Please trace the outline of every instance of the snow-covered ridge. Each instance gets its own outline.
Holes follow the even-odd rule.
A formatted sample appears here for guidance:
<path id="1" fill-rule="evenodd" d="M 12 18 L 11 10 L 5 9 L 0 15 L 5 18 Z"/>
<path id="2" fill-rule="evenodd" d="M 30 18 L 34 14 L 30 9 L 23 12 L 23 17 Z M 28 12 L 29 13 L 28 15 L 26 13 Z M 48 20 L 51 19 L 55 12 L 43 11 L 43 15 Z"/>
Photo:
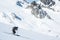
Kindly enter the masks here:
<path id="1" fill-rule="evenodd" d="M 55 36 L 59 35 L 60 36 L 60 31 L 59 30 L 60 30 L 60 12 L 57 12 L 57 10 L 59 10 L 60 8 L 59 8 L 59 5 L 57 5 L 58 3 L 56 3 L 56 5 L 53 7 L 55 9 L 55 11 L 52 11 L 53 10 L 47 9 L 47 8 L 43 8 L 55 21 L 50 20 L 46 17 L 44 19 L 39 19 L 39 18 L 37 18 L 31 14 L 31 10 L 30 9 L 25 9 L 25 8 L 28 4 L 25 3 L 25 4 L 23 4 L 23 7 L 19 7 L 18 5 L 16 5 L 17 0 L 6 0 L 4 1 L 4 0 L 0 0 L 0 7 L 1 9 L 0 9 L 0 22 L 8 24 L 8 25 L 14 25 L 27 30 L 31 30 L 31 31 L 34 31 L 39 33 L 46 34 L 46 35 Z M 15 13 L 18 17 L 21 18 L 22 20 L 17 19 L 12 16 L 12 13 Z M 56 10 L 56 9 L 58 9 Z M 57 8 L 58 7 L 58 8 Z"/>

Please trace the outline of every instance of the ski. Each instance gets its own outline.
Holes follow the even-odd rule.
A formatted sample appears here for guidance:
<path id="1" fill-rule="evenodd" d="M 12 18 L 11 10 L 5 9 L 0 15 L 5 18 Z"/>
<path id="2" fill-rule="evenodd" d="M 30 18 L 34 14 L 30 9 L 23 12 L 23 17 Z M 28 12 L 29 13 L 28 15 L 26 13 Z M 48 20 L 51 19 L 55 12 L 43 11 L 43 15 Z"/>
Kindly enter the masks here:
<path id="1" fill-rule="evenodd" d="M 10 33 L 4 32 L 6 34 L 10 35 L 11 34 L 18 37 L 27 38 L 25 39 L 30 39 L 32 38 L 25 37 L 21 35 L 17 34 Z"/>
<path id="2" fill-rule="evenodd" d="M 15 34 L 12 35 L 19 36 L 21 35 Z"/>

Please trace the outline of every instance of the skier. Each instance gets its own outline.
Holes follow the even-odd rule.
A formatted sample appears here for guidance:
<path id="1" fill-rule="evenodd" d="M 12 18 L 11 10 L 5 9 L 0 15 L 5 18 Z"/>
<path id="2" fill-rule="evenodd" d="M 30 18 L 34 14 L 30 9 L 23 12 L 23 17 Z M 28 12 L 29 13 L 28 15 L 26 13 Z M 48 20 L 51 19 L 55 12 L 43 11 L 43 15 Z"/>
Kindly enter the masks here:
<path id="1" fill-rule="evenodd" d="M 12 31 L 15 36 L 17 29 L 18 31 L 18 27 L 14 26 L 12 30 Z"/>

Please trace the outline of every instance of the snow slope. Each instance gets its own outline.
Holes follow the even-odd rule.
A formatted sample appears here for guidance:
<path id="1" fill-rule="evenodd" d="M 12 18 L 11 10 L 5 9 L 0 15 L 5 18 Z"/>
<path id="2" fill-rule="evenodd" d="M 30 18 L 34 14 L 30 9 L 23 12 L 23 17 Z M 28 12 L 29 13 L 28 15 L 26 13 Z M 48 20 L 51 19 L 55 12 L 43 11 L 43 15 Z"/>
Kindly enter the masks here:
<path id="1" fill-rule="evenodd" d="M 3 23 L 0 23 L 0 40 L 59 40 L 60 38 L 58 38 L 46 35 L 38 33 L 32 31 L 28 31 L 20 28 L 18 30 L 18 34 L 19 34 L 23 37 L 18 36 L 14 36 L 14 35 L 8 33 L 11 33 L 12 25 L 8 25 Z"/>
<path id="2" fill-rule="evenodd" d="M 31 14 L 31 9 L 26 9 L 24 8 L 28 5 L 30 5 L 24 2 L 23 7 L 21 7 L 17 5 L 16 4 L 17 0 L 0 0 L 0 22 L 4 23 L 8 25 L 19 26 L 17 27 L 22 28 L 22 30 L 34 31 L 32 32 L 33 34 L 32 35 L 35 33 L 33 32 L 38 32 L 35 34 L 35 35 L 39 37 L 37 38 L 39 40 L 38 38 L 41 37 L 37 35 L 39 34 L 36 34 L 39 33 L 45 35 L 48 35 L 50 39 L 51 40 L 51 37 L 49 36 L 53 36 L 53 38 L 56 37 L 60 38 L 60 11 L 59 13 L 60 9 L 59 11 L 60 7 L 59 8 L 60 5 L 57 5 L 59 2 L 57 1 L 55 6 L 52 7 L 56 10 L 55 11 L 51 11 L 53 10 L 47 8 L 43 8 L 43 10 L 45 10 L 52 18 L 53 19 L 55 20 L 53 21 L 54 20 L 50 20 L 46 17 L 43 19 L 36 18 L 35 16 Z M 13 17 L 12 14 L 13 13 L 14 13 L 19 17 L 23 20 L 19 20 Z M 43 37 L 42 40 L 45 40 L 43 38 L 46 38 L 44 36 Z M 28 31 L 29 35 L 31 34 L 29 33 Z M 56 40 L 60 40 L 58 39 L 56 39 Z M 5 35 L 4 33 L 3 35 Z M 23 0 L 21 0 L 21 1 L 22 1 Z M 55 0 L 55 1 L 56 1 L 57 0 Z M 57 9 L 57 7 L 58 7 L 58 8 Z M 1 30 L 1 29 L 0 28 L 0 30 Z M 14 36 L 13 35 L 13 37 L 14 37 Z M 33 37 L 34 37 L 35 36 L 33 36 Z M 19 38 L 18 37 L 18 39 L 19 39 Z M 22 38 L 22 40 L 23 40 L 23 39 Z M 55 40 L 55 39 L 54 39 L 54 40 Z"/>

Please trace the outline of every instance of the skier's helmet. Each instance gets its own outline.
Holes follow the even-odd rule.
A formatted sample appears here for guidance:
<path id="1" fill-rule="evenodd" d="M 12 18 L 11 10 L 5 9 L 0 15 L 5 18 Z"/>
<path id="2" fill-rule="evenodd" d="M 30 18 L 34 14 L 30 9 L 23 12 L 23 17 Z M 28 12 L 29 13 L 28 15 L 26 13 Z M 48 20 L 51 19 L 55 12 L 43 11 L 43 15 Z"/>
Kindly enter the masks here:
<path id="1" fill-rule="evenodd" d="M 15 26 L 14 25 L 13 29 L 16 30 L 19 28 Z"/>

